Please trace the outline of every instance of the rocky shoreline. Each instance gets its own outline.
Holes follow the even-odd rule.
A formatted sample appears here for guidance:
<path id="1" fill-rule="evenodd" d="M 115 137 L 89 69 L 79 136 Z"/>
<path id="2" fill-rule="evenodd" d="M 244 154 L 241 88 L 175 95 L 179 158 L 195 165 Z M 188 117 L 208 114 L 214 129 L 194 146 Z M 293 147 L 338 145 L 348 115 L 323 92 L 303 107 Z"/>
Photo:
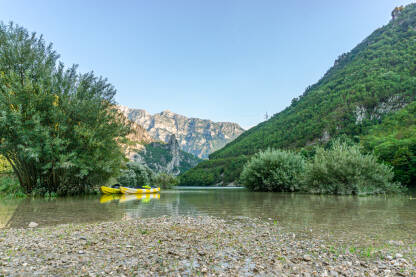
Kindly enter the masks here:
<path id="1" fill-rule="evenodd" d="M 318 237 L 314 237 L 309 234 L 297 234 L 286 232 L 275 222 L 265 222 L 257 219 L 243 218 L 227 220 L 204 216 L 202 217 L 165 217 L 145 219 L 135 219 L 118 222 L 107 222 L 91 224 L 63 225 L 42 228 L 8 229 L 0 230 L 0 276 L 124 276 L 193 276 L 197 275 L 212 276 L 395 276 L 416 276 L 416 242 L 386 242 L 386 247 L 372 248 L 364 248 Z"/>

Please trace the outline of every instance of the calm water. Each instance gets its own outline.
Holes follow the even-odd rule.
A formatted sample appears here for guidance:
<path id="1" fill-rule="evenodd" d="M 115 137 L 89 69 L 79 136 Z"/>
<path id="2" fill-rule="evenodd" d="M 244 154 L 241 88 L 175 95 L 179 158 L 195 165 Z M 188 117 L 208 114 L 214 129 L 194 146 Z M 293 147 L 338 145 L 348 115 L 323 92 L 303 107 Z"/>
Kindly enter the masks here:
<path id="1" fill-rule="evenodd" d="M 121 220 L 140 217 L 152 217 L 166 215 L 209 215 L 226 218 L 257 217 L 281 225 L 285 230 L 329 234 L 334 234 L 340 237 L 344 236 L 350 238 L 380 240 L 392 239 L 399 240 L 414 240 L 416 235 L 416 199 L 416 195 L 414 191 L 406 195 L 366 197 L 340 196 L 326 196 L 280 193 L 257 193 L 249 192 L 243 189 L 228 189 L 183 188 L 167 191 L 163 191 L 159 194 L 147 196 L 141 199 L 133 195 L 128 197 L 121 196 L 97 196 L 62 198 L 51 200 L 41 199 L 7 200 L 0 201 L 0 228 L 19 227 L 25 227 L 33 220 L 41 226 L 69 223 L 82 223 Z"/>

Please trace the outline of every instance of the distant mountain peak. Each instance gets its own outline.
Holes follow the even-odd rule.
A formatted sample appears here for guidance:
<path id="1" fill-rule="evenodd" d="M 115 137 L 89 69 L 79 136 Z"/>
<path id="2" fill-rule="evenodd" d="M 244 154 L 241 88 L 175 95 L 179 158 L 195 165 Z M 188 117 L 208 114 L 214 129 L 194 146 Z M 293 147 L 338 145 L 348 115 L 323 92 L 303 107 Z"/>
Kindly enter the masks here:
<path id="1" fill-rule="evenodd" d="M 173 112 L 169 110 L 165 110 L 159 113 L 153 115 L 142 109 L 132 109 L 121 105 L 120 109 L 130 120 L 144 127 L 150 135 L 156 141 L 160 141 L 168 143 L 172 135 L 177 140 L 181 150 L 195 155 L 201 158 L 207 158 L 209 154 L 219 149 L 239 136 L 245 130 L 237 124 L 229 122 L 214 122 L 208 119 L 190 118 Z"/>

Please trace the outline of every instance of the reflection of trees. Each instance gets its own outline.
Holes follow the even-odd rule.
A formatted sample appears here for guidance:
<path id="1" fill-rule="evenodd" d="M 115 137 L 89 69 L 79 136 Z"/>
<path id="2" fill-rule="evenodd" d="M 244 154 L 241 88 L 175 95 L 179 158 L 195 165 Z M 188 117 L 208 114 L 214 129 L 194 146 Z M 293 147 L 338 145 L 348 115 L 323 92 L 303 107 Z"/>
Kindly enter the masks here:
<path id="1" fill-rule="evenodd" d="M 28 199 L 22 200 L 14 211 L 12 216 L 8 221 L 6 227 L 26 227 L 32 220 L 42 226 L 69 223 L 85 223 L 111 220 L 122 217 L 123 211 L 117 208 L 116 203 L 100 204 L 98 199 L 95 195 L 90 197 L 78 197 L 58 198 L 50 200 L 40 199 Z"/>
<path id="2" fill-rule="evenodd" d="M 17 208 L 19 204 L 21 201 L 21 199 L 17 199 L 19 200 L 4 200 L 0 201 L 0 228 L 4 228 L 12 217 L 13 217 L 14 212 Z"/>

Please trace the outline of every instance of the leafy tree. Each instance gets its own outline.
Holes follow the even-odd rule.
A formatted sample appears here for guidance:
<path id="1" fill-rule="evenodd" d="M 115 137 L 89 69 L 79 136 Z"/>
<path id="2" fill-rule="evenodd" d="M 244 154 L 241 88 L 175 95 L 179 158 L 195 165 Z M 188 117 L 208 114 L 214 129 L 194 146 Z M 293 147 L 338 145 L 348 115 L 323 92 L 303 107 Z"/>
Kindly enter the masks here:
<path id="1" fill-rule="evenodd" d="M 241 183 L 251 190 L 258 191 L 295 191 L 299 189 L 299 177 L 302 173 L 305 165 L 304 158 L 300 155 L 289 151 L 268 149 L 253 156 L 244 167 L 240 177 Z"/>
<path id="2" fill-rule="evenodd" d="M 173 187 L 178 185 L 178 179 L 176 176 L 162 172 L 163 173 L 158 173 L 154 178 L 154 185 L 163 189 L 169 189 Z"/>
<path id="3" fill-rule="evenodd" d="M 124 186 L 131 187 L 144 186 L 152 184 L 155 176 L 153 172 L 150 168 L 143 164 L 138 162 L 129 162 L 125 165 L 127 165 L 127 169 L 121 171 L 121 174 L 118 179 L 119 183 Z"/>
<path id="4" fill-rule="evenodd" d="M 51 44 L 47 45 L 42 38 L 14 24 L 5 25 L 0 23 L 0 154 L 7 159 L 25 192 L 70 194 L 86 192 L 118 173 L 123 161 L 124 154 L 118 144 L 129 132 L 129 125 L 125 123 L 115 106 L 114 97 L 116 91 L 105 79 L 97 77 L 92 73 L 82 74 L 78 73 L 75 65 L 67 69 L 58 61 L 59 55 L 54 51 Z"/>

